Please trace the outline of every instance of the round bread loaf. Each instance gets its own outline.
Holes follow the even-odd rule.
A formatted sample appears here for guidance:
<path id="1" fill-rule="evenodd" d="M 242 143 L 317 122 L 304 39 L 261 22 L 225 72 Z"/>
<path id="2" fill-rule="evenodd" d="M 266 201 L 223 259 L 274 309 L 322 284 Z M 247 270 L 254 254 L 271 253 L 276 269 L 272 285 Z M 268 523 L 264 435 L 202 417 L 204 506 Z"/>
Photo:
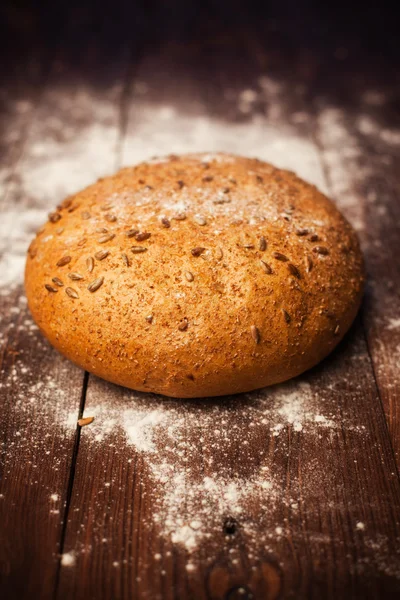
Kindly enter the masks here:
<path id="1" fill-rule="evenodd" d="M 205 397 L 245 392 L 292 378 L 319 362 L 336 346 L 356 316 L 363 290 L 363 262 L 355 232 L 333 204 L 315 188 L 288 171 L 278 169 L 262 161 L 225 154 L 193 154 L 151 160 L 108 177 L 70 197 L 54 211 L 29 248 L 26 269 L 26 289 L 29 306 L 37 325 L 56 349 L 83 368 L 109 381 L 135 389 L 177 397 Z"/>

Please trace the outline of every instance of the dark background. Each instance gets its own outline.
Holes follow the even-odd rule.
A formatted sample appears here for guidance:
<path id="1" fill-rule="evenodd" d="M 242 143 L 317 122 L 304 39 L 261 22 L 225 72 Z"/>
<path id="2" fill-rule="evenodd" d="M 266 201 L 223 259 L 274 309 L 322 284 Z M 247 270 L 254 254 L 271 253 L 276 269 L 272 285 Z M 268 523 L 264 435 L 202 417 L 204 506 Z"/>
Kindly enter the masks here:
<path id="1" fill-rule="evenodd" d="M 3 62 L 10 64 L 17 58 L 25 55 L 32 46 L 47 47 L 56 45 L 66 26 L 74 25 L 77 45 L 81 36 L 96 36 L 96 40 L 111 52 L 128 38 L 132 40 L 145 37 L 150 43 L 160 42 L 167 37 L 183 42 L 191 39 L 204 38 L 222 29 L 231 30 L 237 26 L 252 25 L 260 20 L 270 22 L 271 29 L 290 24 L 293 43 L 319 47 L 322 39 L 327 46 L 353 42 L 366 55 L 375 54 L 391 58 L 399 56 L 398 28 L 399 11 L 397 2 L 354 2 L 341 0 L 334 2 L 324 2 L 316 0 L 275 0 L 267 2 L 258 2 L 242 0 L 189 1 L 181 0 L 156 1 L 152 0 L 137 2 L 130 0 L 87 0 L 82 2 L 63 0 L 56 1 L 48 0 L 7 0 L 0 5 L 1 33 L 1 44 L 3 52 Z"/>

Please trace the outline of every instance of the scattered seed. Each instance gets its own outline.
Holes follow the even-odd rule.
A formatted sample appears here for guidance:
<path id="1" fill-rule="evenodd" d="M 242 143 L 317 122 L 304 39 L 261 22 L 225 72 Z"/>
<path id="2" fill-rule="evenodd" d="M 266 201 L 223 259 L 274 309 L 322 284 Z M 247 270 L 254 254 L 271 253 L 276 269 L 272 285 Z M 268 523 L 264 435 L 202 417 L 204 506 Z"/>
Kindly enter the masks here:
<path id="1" fill-rule="evenodd" d="M 185 185 L 184 181 L 182 180 L 178 180 L 177 183 L 180 189 L 182 189 Z"/>
<path id="2" fill-rule="evenodd" d="M 75 205 L 74 205 L 68 208 L 68 212 L 71 213 L 75 211 L 75 210 L 79 208 L 79 204 Z"/>
<path id="3" fill-rule="evenodd" d="M 291 263 L 288 263 L 288 268 L 291 274 L 297 278 L 300 279 L 301 277 L 301 275 L 297 267 Z"/>
<path id="4" fill-rule="evenodd" d="M 77 243 L 78 247 L 81 247 L 85 245 L 87 241 L 87 238 L 83 238 Z"/>
<path id="5" fill-rule="evenodd" d="M 271 273 L 272 275 L 273 271 L 270 265 L 264 261 L 262 260 L 260 260 L 260 262 L 261 266 L 265 273 L 270 275 Z"/>
<path id="6" fill-rule="evenodd" d="M 50 222 L 55 223 L 59 221 L 62 218 L 60 213 L 55 212 L 51 212 L 53 213 L 49 213 L 48 217 Z"/>
<path id="7" fill-rule="evenodd" d="M 84 279 L 84 277 L 78 273 L 74 272 L 70 272 L 69 274 L 68 272 L 68 276 L 71 280 L 76 281 Z"/>
<path id="8" fill-rule="evenodd" d="M 91 218 L 91 214 L 87 211 L 85 211 L 81 213 L 81 217 L 83 220 L 87 220 Z"/>
<path id="9" fill-rule="evenodd" d="M 61 235 L 64 231 L 64 227 L 61 227 L 57 229 L 56 232 L 57 235 Z"/>
<path id="10" fill-rule="evenodd" d="M 32 247 L 29 247 L 28 249 L 28 253 L 30 257 L 30 258 L 34 259 L 37 254 L 37 249 Z"/>
<path id="11" fill-rule="evenodd" d="M 263 177 L 259 176 L 261 175 L 256 175 L 256 179 L 258 183 L 262 183 L 264 182 Z"/>
<path id="12" fill-rule="evenodd" d="M 53 284 L 54 282 L 57 286 L 62 287 L 64 285 L 62 281 L 62 280 L 58 279 L 60 278 L 55 277 L 53 279 L 52 277 Z"/>
<path id="13" fill-rule="evenodd" d="M 251 335 L 253 339 L 256 344 L 259 344 L 261 338 L 259 329 L 254 325 L 253 324 L 250 328 Z"/>
<path id="14" fill-rule="evenodd" d="M 186 331 L 188 327 L 188 321 L 186 318 L 182 320 L 178 326 L 178 329 L 181 331 Z"/>
<path id="15" fill-rule="evenodd" d="M 128 257 L 124 252 L 121 256 L 124 264 L 127 268 L 128 267 L 130 266 L 130 262 Z"/>
<path id="16" fill-rule="evenodd" d="M 279 260 L 283 262 L 287 262 L 289 259 L 283 254 L 279 252 L 273 252 L 272 256 L 276 259 Z"/>
<path id="17" fill-rule="evenodd" d="M 99 227 L 101 228 L 96 228 L 96 230 L 94 230 L 98 233 L 107 233 L 108 231 L 108 229 L 104 227 Z"/>
<path id="18" fill-rule="evenodd" d="M 151 314 L 145 317 L 145 318 L 147 322 L 151 324 L 153 321 L 153 315 Z"/>
<path id="19" fill-rule="evenodd" d="M 223 257 L 223 252 L 222 248 L 218 247 L 215 252 L 215 256 L 217 260 L 221 260 Z"/>
<path id="20" fill-rule="evenodd" d="M 86 266 L 88 271 L 91 272 L 93 271 L 94 267 L 94 259 L 92 257 L 88 257 L 86 260 Z"/>
<path id="21" fill-rule="evenodd" d="M 230 192 L 230 188 L 228 187 L 226 187 L 222 189 L 223 194 L 228 194 Z"/>
<path id="22" fill-rule="evenodd" d="M 229 177 L 229 181 L 233 184 L 235 185 L 237 184 L 237 180 L 235 178 L 231 177 L 230 179 Z"/>
<path id="23" fill-rule="evenodd" d="M 47 291 L 54 293 L 56 293 L 58 290 L 52 286 L 48 284 L 44 284 L 46 285 L 43 287 L 45 287 Z"/>
<path id="24" fill-rule="evenodd" d="M 286 310 L 282 309 L 281 308 L 284 318 L 285 321 L 288 325 L 291 321 L 291 318 L 289 314 Z"/>
<path id="25" fill-rule="evenodd" d="M 340 327 L 339 326 L 338 324 L 335 328 L 334 333 L 334 335 L 338 335 Z"/>
<path id="26" fill-rule="evenodd" d="M 128 231 L 127 231 L 125 235 L 129 238 L 135 237 L 139 232 L 140 231 L 136 229 L 132 229 Z"/>
<path id="27" fill-rule="evenodd" d="M 102 205 L 100 208 L 101 211 L 105 211 L 110 209 L 113 207 L 109 204 L 104 204 L 106 205 Z"/>
<path id="28" fill-rule="evenodd" d="M 166 217 L 162 217 L 164 218 L 161 218 L 161 222 L 164 227 L 166 228 L 170 228 L 171 226 L 171 224 L 169 220 Z"/>
<path id="29" fill-rule="evenodd" d="M 254 244 L 242 244 L 241 247 L 247 249 L 253 249 L 255 248 Z"/>
<path id="30" fill-rule="evenodd" d="M 66 265 L 71 262 L 71 257 L 69 256 L 65 256 L 58 260 L 57 264 L 55 265 L 61 267 Z"/>
<path id="31" fill-rule="evenodd" d="M 67 198 L 60 204 L 60 208 L 64 208 L 66 209 L 70 207 L 72 203 L 72 198 Z"/>
<path id="32" fill-rule="evenodd" d="M 104 281 L 104 277 L 101 277 L 97 278 L 92 282 L 88 285 L 87 289 L 92 293 L 98 290 L 102 285 Z"/>
<path id="33" fill-rule="evenodd" d="M 138 233 L 135 235 L 135 239 L 139 242 L 145 241 L 151 237 L 151 233 L 147 232 L 140 232 L 142 233 Z"/>
<path id="34" fill-rule="evenodd" d="M 68 287 L 64 289 L 66 290 L 65 291 L 68 296 L 74 299 L 78 299 L 79 297 L 79 296 L 76 290 L 72 288 Z"/>
<path id="35" fill-rule="evenodd" d="M 194 222 L 196 222 L 198 225 L 203 226 L 207 224 L 207 222 L 205 218 L 203 216 L 199 215 L 195 215 L 193 218 Z"/>
<path id="36" fill-rule="evenodd" d="M 208 169 L 210 167 L 209 163 L 205 162 L 203 162 L 201 163 L 204 169 Z"/>
<path id="37" fill-rule="evenodd" d="M 193 274 L 189 271 L 185 271 L 184 273 L 185 277 L 187 280 L 187 281 L 191 282 L 195 279 L 194 278 Z"/>
<path id="38" fill-rule="evenodd" d="M 110 252 L 107 250 L 100 250 L 94 254 L 95 258 L 100 261 L 105 259 L 109 254 Z"/>
<path id="39" fill-rule="evenodd" d="M 79 419 L 77 422 L 78 426 L 83 427 L 90 424 L 94 421 L 94 417 L 92 416 L 93 417 L 88 417 Z"/>
<path id="40" fill-rule="evenodd" d="M 259 250 L 261 251 L 265 251 L 267 248 L 267 242 L 264 236 L 261 236 L 259 240 Z"/>
<path id="41" fill-rule="evenodd" d="M 187 219 L 186 218 L 186 214 L 182 212 L 174 215 L 173 218 L 174 219 L 179 221 Z"/>
<path id="42" fill-rule="evenodd" d="M 109 234 L 108 234 L 101 236 L 98 240 L 99 243 L 105 243 L 112 240 L 115 236 L 115 234 L 111 233 Z"/>
<path id="43" fill-rule="evenodd" d="M 295 232 L 297 236 L 304 236 L 308 235 L 309 231 L 309 230 L 305 228 L 303 229 L 297 229 Z"/>
<path id="44" fill-rule="evenodd" d="M 206 176 L 202 178 L 202 181 L 205 182 L 210 182 L 214 179 L 213 176 Z"/>
<path id="45" fill-rule="evenodd" d="M 309 241 L 314 242 L 318 241 L 319 240 L 319 236 L 316 234 L 314 234 L 310 236 Z"/>
<path id="46" fill-rule="evenodd" d="M 196 257 L 200 256 L 205 250 L 205 248 L 203 247 L 196 247 L 191 250 L 191 254 Z"/>
<path id="47" fill-rule="evenodd" d="M 109 213 L 105 215 L 105 219 L 109 222 L 115 222 L 117 221 L 117 217 L 114 215 Z"/>
<path id="48" fill-rule="evenodd" d="M 313 262 L 312 258 L 308 255 L 306 257 L 306 269 L 308 273 L 311 272 L 312 268 L 313 268 Z"/>
<path id="49" fill-rule="evenodd" d="M 142 253 L 147 251 L 148 249 L 146 247 L 138 246 L 133 246 L 132 245 L 131 250 L 134 254 L 138 253 Z"/>
<path id="50" fill-rule="evenodd" d="M 325 247 L 321 246 L 317 246 L 313 248 L 313 252 L 319 254 L 323 255 L 327 255 L 329 254 L 329 250 Z"/>

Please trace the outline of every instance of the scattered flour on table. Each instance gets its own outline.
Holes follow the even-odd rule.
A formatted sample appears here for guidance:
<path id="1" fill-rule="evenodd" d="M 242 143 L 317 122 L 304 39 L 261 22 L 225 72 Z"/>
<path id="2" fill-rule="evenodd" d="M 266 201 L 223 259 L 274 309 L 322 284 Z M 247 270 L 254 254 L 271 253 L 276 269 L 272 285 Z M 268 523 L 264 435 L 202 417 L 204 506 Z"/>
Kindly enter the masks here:
<path id="1" fill-rule="evenodd" d="M 65 553 L 61 555 L 61 565 L 65 567 L 70 567 L 74 566 L 76 562 L 76 558 L 75 554 L 72 550 L 71 552 Z"/>
<path id="2" fill-rule="evenodd" d="M 22 283 L 27 249 L 36 232 L 46 219 L 46 213 L 44 210 L 32 209 L 21 211 L 9 208 L 6 212 L 2 212 L 0 222 L 0 289 L 6 292 L 18 285 Z"/>
<path id="3" fill-rule="evenodd" d="M 395 317 L 397 318 L 390 318 L 387 323 L 386 328 L 389 330 L 400 330 L 400 317 Z"/>
<path id="4" fill-rule="evenodd" d="M 332 463 L 330 473 L 320 474 L 312 462 L 304 469 L 302 483 L 293 483 L 289 491 L 284 482 L 263 460 L 275 445 L 284 461 L 289 449 L 289 440 L 293 435 L 312 436 L 322 447 L 331 436 L 340 434 L 337 408 L 316 397 L 310 385 L 301 380 L 244 395 L 240 398 L 220 399 L 216 401 L 159 399 L 117 388 L 96 380 L 88 401 L 87 414 L 95 416 L 94 422 L 82 433 L 90 443 L 106 445 L 112 443 L 116 448 L 129 446 L 142 457 L 150 479 L 150 488 L 145 494 L 151 494 L 152 520 L 173 543 L 183 546 L 189 553 L 195 553 L 210 536 L 220 534 L 225 520 L 239 521 L 242 514 L 246 514 L 246 522 L 241 526 L 254 548 L 260 544 L 268 545 L 268 541 L 286 528 L 283 507 L 296 514 L 298 510 L 300 490 L 304 498 L 316 496 L 321 483 L 330 484 L 338 463 Z M 109 402 L 96 405 L 96 386 L 105 386 L 110 390 Z M 256 506 L 261 507 L 264 521 L 263 527 L 250 518 Z M 348 424 L 354 435 L 365 435 L 365 426 Z M 234 466 L 224 458 L 228 455 L 237 456 Z"/>

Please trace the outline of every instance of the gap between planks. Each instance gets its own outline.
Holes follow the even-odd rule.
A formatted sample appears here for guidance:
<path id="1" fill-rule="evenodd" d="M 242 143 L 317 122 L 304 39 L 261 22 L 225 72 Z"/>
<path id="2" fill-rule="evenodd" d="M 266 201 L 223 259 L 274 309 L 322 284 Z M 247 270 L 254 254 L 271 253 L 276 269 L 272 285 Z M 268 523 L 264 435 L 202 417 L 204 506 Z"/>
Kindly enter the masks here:
<path id="1" fill-rule="evenodd" d="M 142 53 L 141 44 L 132 42 L 126 45 L 124 52 L 126 59 L 126 66 L 124 70 L 123 82 L 118 105 L 118 117 L 117 138 L 115 148 L 114 170 L 118 170 L 121 166 L 122 158 L 122 150 L 128 127 L 129 113 L 129 105 L 135 73 L 135 66 Z M 63 516 L 61 533 L 59 547 L 59 555 L 53 597 L 56 600 L 59 589 L 63 555 L 70 510 L 71 500 L 74 486 L 75 474 L 79 451 L 81 432 L 81 427 L 77 425 L 68 483 L 67 496 L 65 508 Z M 83 416 L 85 408 L 86 397 L 91 374 L 85 370 L 82 388 L 81 397 L 77 421 Z"/>

